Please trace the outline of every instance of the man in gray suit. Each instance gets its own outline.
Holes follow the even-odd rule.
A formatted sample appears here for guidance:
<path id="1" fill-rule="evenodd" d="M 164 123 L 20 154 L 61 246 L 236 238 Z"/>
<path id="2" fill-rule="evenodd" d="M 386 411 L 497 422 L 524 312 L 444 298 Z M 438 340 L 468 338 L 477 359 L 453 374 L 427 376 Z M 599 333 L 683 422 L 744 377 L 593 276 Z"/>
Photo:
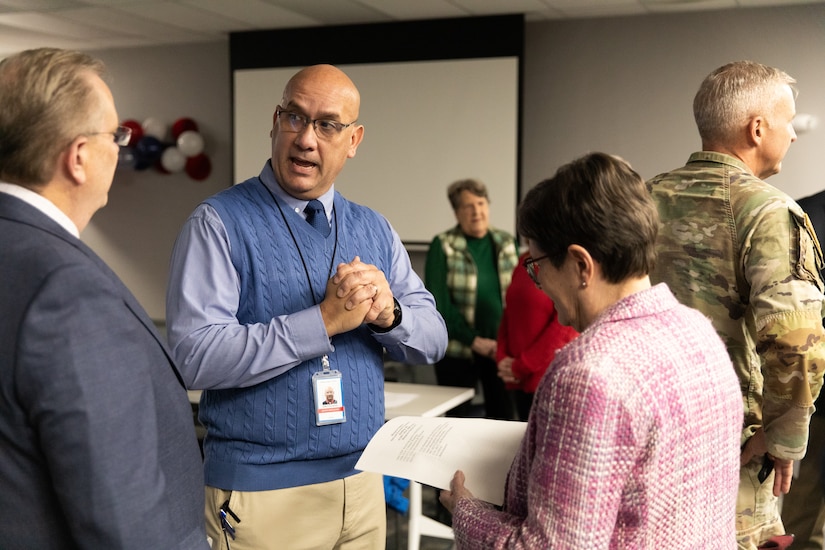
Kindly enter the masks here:
<path id="1" fill-rule="evenodd" d="M 0 65 L 0 507 L 0 547 L 7 549 L 208 549 L 203 518 L 204 499 L 201 461 L 188 400 L 174 364 L 148 316 L 119 279 L 77 236 L 98 209 L 105 205 L 118 159 L 118 145 L 128 141 L 129 130 L 120 128 L 113 98 L 102 78 L 104 65 L 82 53 L 40 48 L 6 58 Z"/>

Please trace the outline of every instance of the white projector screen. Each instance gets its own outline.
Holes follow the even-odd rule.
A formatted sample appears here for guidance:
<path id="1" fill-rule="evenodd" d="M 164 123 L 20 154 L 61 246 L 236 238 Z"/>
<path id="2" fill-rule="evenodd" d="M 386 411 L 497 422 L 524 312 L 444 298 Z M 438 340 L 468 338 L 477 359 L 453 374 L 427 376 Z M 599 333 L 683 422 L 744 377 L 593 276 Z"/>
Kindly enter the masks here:
<path id="1" fill-rule="evenodd" d="M 354 158 L 348 160 L 334 185 L 349 200 L 374 208 L 388 218 L 409 250 L 424 248 L 436 234 L 456 224 L 445 192 L 448 185 L 458 179 L 477 178 L 488 186 L 491 202 L 491 224 L 515 233 L 517 203 L 520 196 L 520 135 L 522 62 L 524 41 L 524 19 L 522 14 L 505 15 L 255 31 L 230 32 L 230 65 L 232 73 L 233 143 L 235 184 L 257 175 L 271 153 L 269 134 L 275 109 L 287 80 L 300 68 L 319 63 L 338 65 L 350 76 L 362 94 L 359 121 L 365 128 L 365 136 Z"/>
<path id="2" fill-rule="evenodd" d="M 447 185 L 458 179 L 477 178 L 486 184 L 490 193 L 492 225 L 514 233 L 518 193 L 519 57 L 490 58 L 337 65 L 349 75 L 361 92 L 360 122 L 365 128 L 365 136 L 354 158 L 348 160 L 335 185 L 337 190 L 350 200 L 371 207 L 386 216 L 407 245 L 428 243 L 436 233 L 456 224 L 446 194 Z M 285 83 L 300 67 L 280 67 L 234 70 L 234 135 L 235 181 L 240 182 L 257 174 L 271 153 L 269 134 L 272 127 L 272 117 Z"/>

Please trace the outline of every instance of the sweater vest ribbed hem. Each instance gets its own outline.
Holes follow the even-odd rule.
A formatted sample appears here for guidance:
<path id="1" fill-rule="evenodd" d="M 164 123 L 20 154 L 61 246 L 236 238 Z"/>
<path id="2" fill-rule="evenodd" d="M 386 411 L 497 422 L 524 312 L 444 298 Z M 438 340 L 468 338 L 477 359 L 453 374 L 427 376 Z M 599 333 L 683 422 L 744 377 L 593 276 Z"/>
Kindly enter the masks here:
<path id="1" fill-rule="evenodd" d="M 207 486 L 214 487 L 225 490 L 252 491 L 274 490 L 334 481 L 360 472 L 353 467 L 361 455 L 361 450 L 344 456 L 321 459 L 301 461 L 296 460 L 284 463 L 260 464 L 227 463 L 207 458 L 205 465 L 205 482 Z"/>

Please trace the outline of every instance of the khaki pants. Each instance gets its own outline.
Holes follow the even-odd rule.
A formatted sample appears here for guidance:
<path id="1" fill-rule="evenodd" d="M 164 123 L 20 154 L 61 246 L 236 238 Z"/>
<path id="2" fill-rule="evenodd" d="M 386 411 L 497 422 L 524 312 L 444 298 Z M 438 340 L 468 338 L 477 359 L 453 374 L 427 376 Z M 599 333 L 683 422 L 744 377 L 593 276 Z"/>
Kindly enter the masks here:
<path id="1" fill-rule="evenodd" d="M 756 550 L 757 546 L 773 536 L 785 533 L 778 509 L 778 498 L 773 496 L 774 473 L 772 472 L 764 482 L 760 483 L 757 476 L 762 466 L 763 456 L 758 456 L 740 468 L 740 479 L 737 500 L 736 522 L 737 538 L 737 546 L 739 550 Z"/>
<path id="2" fill-rule="evenodd" d="M 212 550 L 227 550 L 227 541 L 219 522 L 218 509 L 229 498 L 229 508 L 241 519 L 240 523 L 228 516 L 229 521 L 236 530 L 236 539 L 228 538 L 230 550 L 366 550 L 383 549 L 386 545 L 386 511 L 382 475 L 363 472 L 343 479 L 330 482 L 277 490 L 252 492 L 228 491 L 206 486 L 206 511 L 207 534 L 213 539 Z"/>

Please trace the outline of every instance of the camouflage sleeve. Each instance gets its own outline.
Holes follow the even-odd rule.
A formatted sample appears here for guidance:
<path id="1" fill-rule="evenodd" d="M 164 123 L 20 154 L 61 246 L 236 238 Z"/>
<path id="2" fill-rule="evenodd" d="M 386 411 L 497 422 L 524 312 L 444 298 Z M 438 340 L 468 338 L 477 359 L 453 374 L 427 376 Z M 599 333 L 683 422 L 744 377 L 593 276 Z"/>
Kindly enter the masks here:
<path id="1" fill-rule="evenodd" d="M 762 362 L 763 388 L 752 393 L 762 396 L 762 420 L 770 453 L 780 458 L 799 459 L 804 456 L 807 444 L 809 419 L 813 409 L 813 401 L 819 394 L 825 369 L 825 336 L 822 323 L 823 283 L 819 274 L 823 261 L 819 244 L 806 215 L 794 204 L 773 197 L 750 211 L 753 219 L 742 227 L 753 228 L 745 240 L 744 271 L 749 282 L 757 332 L 757 350 Z M 758 377 L 751 382 L 760 383 Z"/>

